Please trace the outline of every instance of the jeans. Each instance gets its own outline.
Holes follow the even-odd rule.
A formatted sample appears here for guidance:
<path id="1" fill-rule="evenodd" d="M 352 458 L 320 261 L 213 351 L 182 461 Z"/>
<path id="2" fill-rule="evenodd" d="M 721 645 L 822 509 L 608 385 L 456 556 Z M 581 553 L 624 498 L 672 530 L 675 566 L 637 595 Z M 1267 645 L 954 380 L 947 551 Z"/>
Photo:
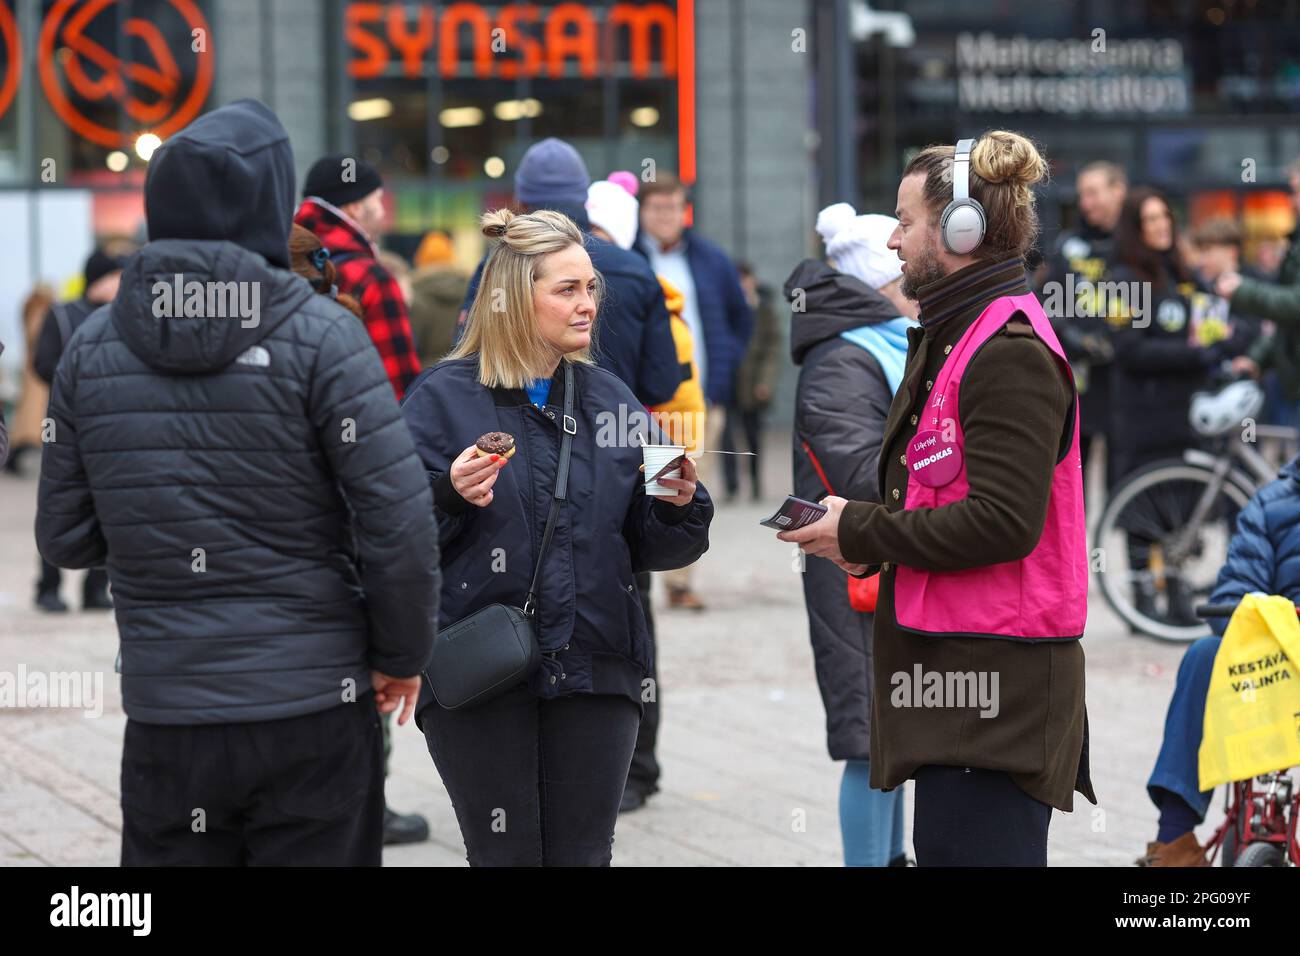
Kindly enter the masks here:
<path id="1" fill-rule="evenodd" d="M 614 829 L 641 718 L 640 704 L 624 696 L 584 694 L 541 700 L 522 685 L 494 699 L 461 711 L 444 710 L 435 704 L 422 710 L 420 721 L 433 760 L 451 798 L 471 866 L 608 866 L 611 860 Z"/>
<path id="2" fill-rule="evenodd" d="M 383 803 L 382 746 L 379 715 L 369 692 L 355 701 L 296 718 L 243 723 L 187 725 L 156 725 L 127 720 L 120 777 L 123 818 L 122 866 L 377 866 L 381 864 Z"/>
<path id="3" fill-rule="evenodd" d="M 869 783 L 869 760 L 846 760 L 841 784 L 839 804 L 843 849 L 846 867 L 886 867 L 895 859 L 903 855 L 904 807 L 904 790 L 901 786 L 889 791 L 874 790 Z"/>
<path id="4" fill-rule="evenodd" d="M 1148 795 L 1160 807 L 1159 789 L 1172 792 L 1182 799 L 1203 821 L 1214 791 L 1200 791 L 1199 786 L 1199 749 L 1202 738 L 1206 702 L 1213 666 L 1221 641 L 1221 637 L 1211 636 L 1197 640 L 1189 646 L 1179 666 L 1174 692 L 1167 713 L 1162 744 L 1155 766 L 1147 784 Z"/>
<path id="5" fill-rule="evenodd" d="M 918 866 L 1002 866 L 1045 867 L 1047 863 L 1047 839 L 1052 807 L 1026 794 L 1006 772 L 974 768 L 928 765 L 915 771 L 915 813 L 913 837 Z"/>

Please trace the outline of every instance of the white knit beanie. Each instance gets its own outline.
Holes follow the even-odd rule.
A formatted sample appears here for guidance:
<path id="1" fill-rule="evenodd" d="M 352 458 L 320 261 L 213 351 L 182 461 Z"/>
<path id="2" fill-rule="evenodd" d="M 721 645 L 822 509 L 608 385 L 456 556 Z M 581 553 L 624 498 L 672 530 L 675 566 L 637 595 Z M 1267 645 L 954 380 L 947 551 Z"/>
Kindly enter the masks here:
<path id="1" fill-rule="evenodd" d="M 586 208 L 590 224 L 600 228 L 609 234 L 620 248 L 631 249 L 635 239 L 638 227 L 639 204 L 637 199 L 618 183 L 607 180 L 597 180 L 589 185 Z"/>
<path id="2" fill-rule="evenodd" d="M 873 289 L 880 289 L 902 276 L 902 264 L 896 252 L 888 247 L 888 240 L 898 225 L 898 220 L 890 216 L 872 214 L 855 217 L 843 225 L 827 242 L 827 254 L 834 262 L 839 271 L 857 278 Z"/>
<path id="3" fill-rule="evenodd" d="M 829 244 L 838 232 L 849 225 L 856 216 L 856 212 L 850 204 L 841 202 L 830 205 L 823 209 L 818 215 L 815 228 L 825 244 Z"/>

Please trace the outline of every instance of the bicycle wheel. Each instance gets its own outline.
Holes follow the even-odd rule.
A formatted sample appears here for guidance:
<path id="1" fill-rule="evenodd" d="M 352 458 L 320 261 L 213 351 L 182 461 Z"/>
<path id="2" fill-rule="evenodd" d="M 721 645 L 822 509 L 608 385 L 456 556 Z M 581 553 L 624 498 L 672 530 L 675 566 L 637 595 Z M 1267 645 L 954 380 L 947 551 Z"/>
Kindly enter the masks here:
<path id="1" fill-rule="evenodd" d="M 1239 847 L 1238 828 L 1241 821 L 1236 821 L 1233 826 L 1229 828 L 1225 834 L 1221 849 L 1219 865 L 1223 867 L 1235 867 L 1239 856 Z"/>
<path id="2" fill-rule="evenodd" d="M 1104 508 L 1094 536 L 1094 564 L 1105 601 L 1134 631 L 1167 641 L 1188 642 L 1211 633 L 1208 624 L 1193 617 L 1192 608 L 1208 598 L 1223 562 L 1238 513 L 1246 505 L 1253 491 L 1245 479 L 1234 473 L 1218 478 L 1211 469 L 1177 459 L 1156 462 L 1120 481 Z M 1204 518 L 1193 528 L 1188 525 L 1202 505 Z"/>
<path id="3" fill-rule="evenodd" d="M 1237 858 L 1234 867 L 1282 867 L 1286 865 L 1285 857 L 1282 848 L 1268 843 L 1253 843 L 1244 848 Z"/>

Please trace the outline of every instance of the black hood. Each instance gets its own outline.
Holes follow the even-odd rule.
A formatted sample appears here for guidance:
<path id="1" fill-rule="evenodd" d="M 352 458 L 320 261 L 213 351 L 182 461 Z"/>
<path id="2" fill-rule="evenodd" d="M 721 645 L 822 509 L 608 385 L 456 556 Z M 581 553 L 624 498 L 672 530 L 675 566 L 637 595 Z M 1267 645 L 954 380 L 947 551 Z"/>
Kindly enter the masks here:
<path id="1" fill-rule="evenodd" d="M 800 263 L 786 281 L 783 290 L 786 298 L 793 306 L 797 290 L 803 290 L 803 310 L 792 312 L 791 347 L 793 362 L 800 365 L 804 355 L 814 346 L 843 332 L 866 325 L 881 323 L 899 317 L 898 309 L 887 299 L 858 279 L 835 270 L 819 260 L 809 259 Z"/>
<path id="2" fill-rule="evenodd" d="M 132 352 L 150 367 L 172 374 L 204 374 L 224 368 L 300 309 L 306 300 L 317 294 L 305 280 L 285 270 L 271 268 L 263 258 L 226 241 L 159 240 L 150 243 L 128 261 L 117 295 L 111 305 L 111 320 Z M 192 311 L 205 313 L 185 315 L 187 302 L 195 303 Z M 200 288 L 201 301 L 191 297 Z M 255 306 L 241 311 L 240 305 Z"/>
<path id="3" fill-rule="evenodd" d="M 273 112 L 256 100 L 244 99 L 201 116 L 161 146 L 150 160 L 145 186 L 145 204 L 150 239 L 225 240 L 261 256 L 274 265 L 289 269 L 288 239 L 294 216 L 294 166 L 289 137 Z"/>

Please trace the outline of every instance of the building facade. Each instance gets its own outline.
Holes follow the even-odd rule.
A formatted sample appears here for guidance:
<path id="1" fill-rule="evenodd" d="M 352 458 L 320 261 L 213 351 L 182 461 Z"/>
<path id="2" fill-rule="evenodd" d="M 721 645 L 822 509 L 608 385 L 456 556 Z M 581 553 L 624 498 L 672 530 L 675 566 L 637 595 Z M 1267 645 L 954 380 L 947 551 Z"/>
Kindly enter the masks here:
<path id="1" fill-rule="evenodd" d="M 475 223 L 481 211 L 510 201 L 515 166 L 531 142 L 552 135 L 574 143 L 597 178 L 622 168 L 644 176 L 671 169 L 692 185 L 694 225 L 737 258 L 752 261 L 764 281 L 777 287 L 809 246 L 813 211 L 810 4 L 785 0 L 636 0 L 632 2 L 449 3 L 355 0 L 0 0 L 0 37 L 4 51 L 0 97 L 0 213 L 7 207 L 27 236 L 27 253 L 0 276 L 0 294 L 13 303 L 39 278 L 61 287 L 74 278 L 96 235 L 143 234 L 142 188 L 151 148 L 201 112 L 243 97 L 257 97 L 277 112 L 292 138 L 300 181 L 314 158 L 334 151 L 360 155 L 383 172 L 392 218 L 386 244 L 408 255 L 430 227 L 451 230 L 460 260 L 474 263 L 484 248 Z"/>

